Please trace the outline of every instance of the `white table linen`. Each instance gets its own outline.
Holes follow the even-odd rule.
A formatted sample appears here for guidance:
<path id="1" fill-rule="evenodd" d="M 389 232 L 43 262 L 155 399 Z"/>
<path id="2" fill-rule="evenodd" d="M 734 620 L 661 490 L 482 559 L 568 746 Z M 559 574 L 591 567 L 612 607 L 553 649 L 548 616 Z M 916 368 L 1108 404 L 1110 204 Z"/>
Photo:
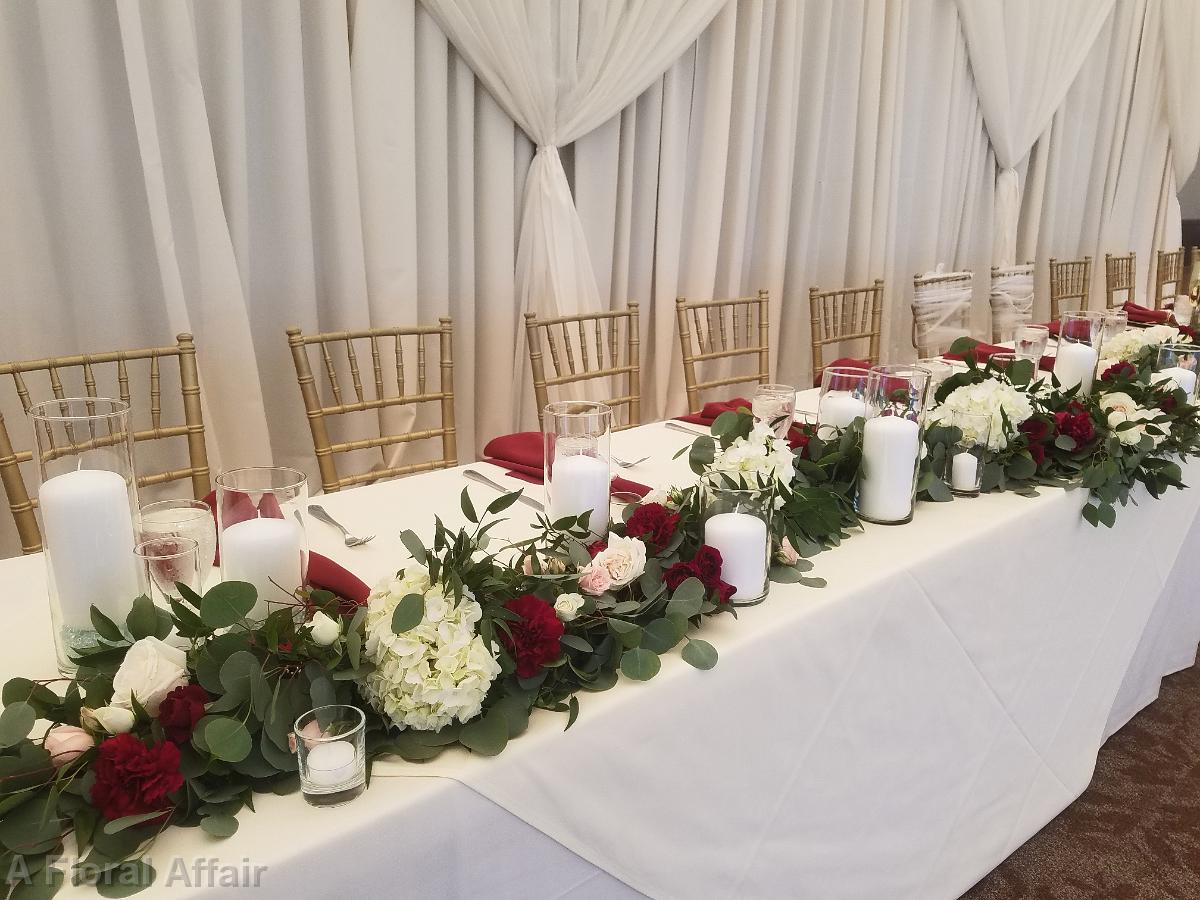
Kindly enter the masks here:
<path id="1" fill-rule="evenodd" d="M 309 810 L 299 797 L 263 798 L 232 839 L 217 843 L 196 830 L 172 830 L 154 848 L 162 879 L 174 853 L 269 865 L 263 884 L 271 895 L 333 896 L 349 885 L 383 885 L 403 896 L 610 897 L 642 892 L 656 897 L 955 898 L 1065 807 L 1088 785 L 1101 741 L 1154 695 L 1163 674 L 1190 664 L 1200 633 L 1200 619 L 1186 585 L 1195 583 L 1200 494 L 1191 489 L 1121 510 L 1116 529 L 1094 529 L 1080 519 L 1083 491 L 1047 490 L 1039 498 L 1000 495 L 920 505 L 912 525 L 871 527 L 815 561 L 827 589 L 775 585 L 766 604 L 708 622 L 701 635 L 721 652 L 717 668 L 701 673 L 669 654 L 655 680 L 582 697 L 579 721 L 564 734 L 565 716 L 538 712 L 524 735 L 493 760 L 455 750 L 426 765 L 382 761 L 365 797 L 337 811 Z M 402 527 L 430 536 L 435 510 L 455 528 L 463 476 L 454 469 L 326 496 L 322 504 L 352 530 L 380 535 L 367 547 L 347 550 L 332 529 L 311 523 L 311 545 L 371 581 L 403 565 Z M 14 601 L 5 613 L 2 675 L 54 672 L 40 558 L 27 558 L 0 563 L 0 588 Z M 625 459 L 653 453 L 653 460 L 621 474 L 657 486 L 691 480 L 685 461 L 669 459 L 690 438 L 657 424 L 613 435 L 613 451 Z M 532 512 L 518 503 L 499 533 L 518 536 Z M 1200 463 L 1185 466 L 1184 481 L 1200 484 Z M 488 488 L 470 485 L 477 506 L 489 497 Z M 507 483 L 500 469 L 477 462 L 491 476 Z"/>

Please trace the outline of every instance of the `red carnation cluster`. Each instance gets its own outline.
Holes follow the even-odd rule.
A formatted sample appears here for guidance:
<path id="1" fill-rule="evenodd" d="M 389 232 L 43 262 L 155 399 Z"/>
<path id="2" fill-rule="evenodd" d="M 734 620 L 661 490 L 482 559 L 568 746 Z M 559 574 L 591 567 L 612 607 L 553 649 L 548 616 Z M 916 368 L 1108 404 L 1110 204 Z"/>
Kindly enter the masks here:
<path id="1" fill-rule="evenodd" d="M 201 685 L 192 684 L 178 687 L 174 689 L 164 697 L 159 708 L 158 719 L 166 735 L 171 741 L 180 744 L 190 741 L 194 728 L 205 713 L 205 705 L 212 699 Z"/>
<path id="2" fill-rule="evenodd" d="M 1134 378 L 1137 374 L 1137 368 L 1128 362 L 1117 362 L 1106 369 L 1101 376 L 1101 380 L 1109 382 L 1117 380 L 1119 378 Z"/>
<path id="3" fill-rule="evenodd" d="M 1036 465 L 1040 467 L 1045 460 L 1045 443 L 1050 439 L 1051 433 L 1050 423 L 1044 419 L 1035 416 L 1026 420 L 1019 425 L 1019 431 L 1028 437 L 1028 449 Z"/>
<path id="4" fill-rule="evenodd" d="M 1066 410 L 1056 413 L 1054 417 L 1056 434 L 1069 436 L 1075 440 L 1077 447 L 1082 447 L 1092 441 L 1095 436 L 1095 428 L 1090 414 L 1084 405 L 1076 401 L 1071 401 L 1067 406 Z"/>
<path id="5" fill-rule="evenodd" d="M 182 787 L 185 780 L 180 772 L 180 752 L 175 743 L 164 741 L 149 746 L 133 734 L 123 733 L 109 738 L 99 745 L 97 758 L 93 768 L 95 780 L 91 790 L 91 800 L 106 821 L 162 810 L 165 814 L 173 805 L 168 795 Z"/>
<path id="6" fill-rule="evenodd" d="M 708 593 L 717 592 L 720 602 L 728 602 L 735 590 L 733 586 L 721 580 L 722 558 L 720 551 L 708 545 L 702 545 L 691 560 L 678 562 L 664 572 L 664 582 L 670 590 L 675 591 L 688 577 L 694 577 L 701 581 Z"/>
<path id="7" fill-rule="evenodd" d="M 520 616 L 520 620 L 504 622 L 508 627 L 508 633 L 500 630 L 501 641 L 516 662 L 516 674 L 522 678 L 529 678 L 538 674 L 542 667 L 558 658 L 561 652 L 559 642 L 564 633 L 564 626 L 557 616 L 552 606 L 532 595 L 528 594 L 509 600 L 505 605 L 506 609 Z"/>
<path id="8" fill-rule="evenodd" d="M 652 550 L 661 551 L 665 549 L 673 537 L 680 518 L 679 514 L 673 513 L 664 505 L 657 503 L 648 503 L 638 507 L 632 515 L 626 525 L 626 536 L 643 540 Z"/>

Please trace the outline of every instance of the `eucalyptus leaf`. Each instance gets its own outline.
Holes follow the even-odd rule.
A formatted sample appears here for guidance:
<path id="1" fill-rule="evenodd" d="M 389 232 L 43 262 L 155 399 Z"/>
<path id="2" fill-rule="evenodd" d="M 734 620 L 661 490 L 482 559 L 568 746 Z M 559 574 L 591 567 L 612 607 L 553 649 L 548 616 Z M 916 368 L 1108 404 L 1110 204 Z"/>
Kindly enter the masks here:
<path id="1" fill-rule="evenodd" d="M 640 681 L 648 681 L 658 673 L 661 667 L 661 662 L 657 654 L 647 649 L 639 647 L 627 650 L 622 656 L 620 666 L 621 672 L 629 678 Z"/>
<path id="2" fill-rule="evenodd" d="M 31 873 L 27 880 L 18 881 L 9 896 L 9 900 L 49 900 L 57 895 L 63 886 L 65 875 L 61 869 L 52 868 L 43 868 L 35 874 Z"/>
<path id="3" fill-rule="evenodd" d="M 96 892 L 103 898 L 123 898 L 136 894 L 152 885 L 156 877 L 156 870 L 143 860 L 128 860 L 102 874 L 96 884 Z"/>
<path id="4" fill-rule="evenodd" d="M 252 740 L 248 730 L 242 722 L 230 717 L 210 717 L 203 731 L 204 741 L 212 755 L 221 760 L 228 762 L 238 762 L 246 757 L 252 747 Z"/>
<path id="5" fill-rule="evenodd" d="M 126 618 L 126 626 L 132 638 L 136 641 L 156 634 L 158 623 L 155 605 L 147 595 L 141 595 L 134 600 L 131 608 Z"/>
<path id="6" fill-rule="evenodd" d="M 238 819 L 231 815 L 210 815 L 203 817 L 200 821 L 200 828 L 211 836 L 222 839 L 232 836 L 238 829 Z"/>
<path id="7" fill-rule="evenodd" d="M 5 707 L 0 714 L 0 748 L 5 748 L 13 746 L 26 738 L 32 730 L 37 718 L 36 712 L 33 706 L 24 701 L 18 701 Z"/>
<path id="8" fill-rule="evenodd" d="M 508 724 L 504 714 L 493 710 L 463 726 L 458 740 L 473 752 L 483 756 L 495 756 L 504 750 L 508 740 Z"/>
<path id="9" fill-rule="evenodd" d="M 427 552 L 419 537 L 411 530 L 405 530 L 401 532 L 400 539 L 415 561 L 422 564 L 427 563 Z"/>
<path id="10" fill-rule="evenodd" d="M 698 639 L 690 639 L 681 652 L 683 660 L 698 669 L 707 670 L 714 667 L 718 657 L 716 649 L 706 641 Z"/>
<path id="11" fill-rule="evenodd" d="M 425 602 L 422 594 L 407 594 L 397 605 L 392 615 L 391 626 L 394 633 L 401 634 L 418 626 L 424 618 L 425 612 Z"/>
<path id="12" fill-rule="evenodd" d="M 257 600 L 257 592 L 252 584 L 239 581 L 226 581 L 218 584 L 205 593 L 201 601 L 200 613 L 203 623 L 210 628 L 217 629 L 231 626 L 243 620 L 253 609 Z"/>

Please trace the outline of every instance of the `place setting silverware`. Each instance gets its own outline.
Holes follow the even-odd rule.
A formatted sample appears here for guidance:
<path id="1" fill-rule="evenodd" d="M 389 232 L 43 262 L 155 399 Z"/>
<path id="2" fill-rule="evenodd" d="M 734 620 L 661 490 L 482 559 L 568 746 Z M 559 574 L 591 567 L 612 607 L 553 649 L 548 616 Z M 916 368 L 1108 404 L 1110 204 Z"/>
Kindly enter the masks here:
<path id="1" fill-rule="evenodd" d="M 502 493 L 512 493 L 513 491 L 473 469 L 465 469 L 462 473 L 466 479 L 492 488 Z M 543 504 L 536 500 L 521 493 L 517 499 L 526 505 L 540 512 L 545 512 Z"/>
<path id="2" fill-rule="evenodd" d="M 628 461 L 621 458 L 614 454 L 610 454 L 610 457 L 615 464 L 621 468 L 632 468 L 640 464 L 645 462 L 651 458 L 649 455 L 644 456 L 634 460 Z"/>
<path id="3" fill-rule="evenodd" d="M 340 530 L 343 534 L 346 547 L 351 548 L 365 545 L 374 539 L 375 535 L 364 537 L 358 537 L 354 535 L 344 526 L 336 520 L 321 506 L 317 504 L 310 504 L 307 511 L 315 518 Z"/>

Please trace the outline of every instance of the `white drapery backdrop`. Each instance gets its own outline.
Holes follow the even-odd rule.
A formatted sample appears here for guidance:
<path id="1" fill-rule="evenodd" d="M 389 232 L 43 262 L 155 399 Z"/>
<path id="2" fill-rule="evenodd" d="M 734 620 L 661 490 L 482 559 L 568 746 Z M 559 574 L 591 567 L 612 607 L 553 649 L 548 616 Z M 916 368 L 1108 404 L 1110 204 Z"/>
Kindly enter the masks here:
<path id="1" fill-rule="evenodd" d="M 460 445 L 464 459 L 491 436 L 533 422 L 518 413 L 518 391 L 503 377 L 528 365 L 513 341 L 521 320 L 515 275 L 523 192 L 536 147 L 474 75 L 433 17 L 414 0 L 311 4 L 97 2 L 70 6 L 41 0 L 0 6 L 0 117 L 21 127 L 0 128 L 0 263 L 7 275 L 0 357 L 10 359 L 168 343 L 179 329 L 197 333 L 213 468 L 273 461 L 316 469 L 283 332 L 288 324 L 326 331 L 455 317 Z M 678 293 L 700 300 L 770 288 L 778 376 L 799 384 L 810 378 L 806 289 L 887 279 L 884 356 L 909 358 L 911 276 L 938 264 L 976 271 L 976 334 L 987 334 L 987 269 L 992 262 L 996 161 L 954 0 L 727 2 L 697 41 L 635 100 L 560 152 L 604 308 L 637 299 L 643 306 L 645 416 L 679 412 L 683 403 L 672 302 Z M 1144 278 L 1152 248 L 1178 246 L 1159 2 L 1116 0 L 1071 88 L 1017 170 L 1023 183 L 1017 259 L 1137 250 Z M 10 390 L 0 394 L 11 428 L 21 427 Z"/>
<path id="2" fill-rule="evenodd" d="M 1176 186 L 1182 187 L 1195 168 L 1200 151 L 1200 116 L 1196 115 L 1194 96 L 1195 77 L 1194 72 L 1195 59 L 1192 54 L 1200 44 L 1200 5 L 1190 0 L 1162 0 L 1162 33 L 1164 44 L 1164 63 L 1166 78 L 1167 117 L 1169 121 Z"/>

